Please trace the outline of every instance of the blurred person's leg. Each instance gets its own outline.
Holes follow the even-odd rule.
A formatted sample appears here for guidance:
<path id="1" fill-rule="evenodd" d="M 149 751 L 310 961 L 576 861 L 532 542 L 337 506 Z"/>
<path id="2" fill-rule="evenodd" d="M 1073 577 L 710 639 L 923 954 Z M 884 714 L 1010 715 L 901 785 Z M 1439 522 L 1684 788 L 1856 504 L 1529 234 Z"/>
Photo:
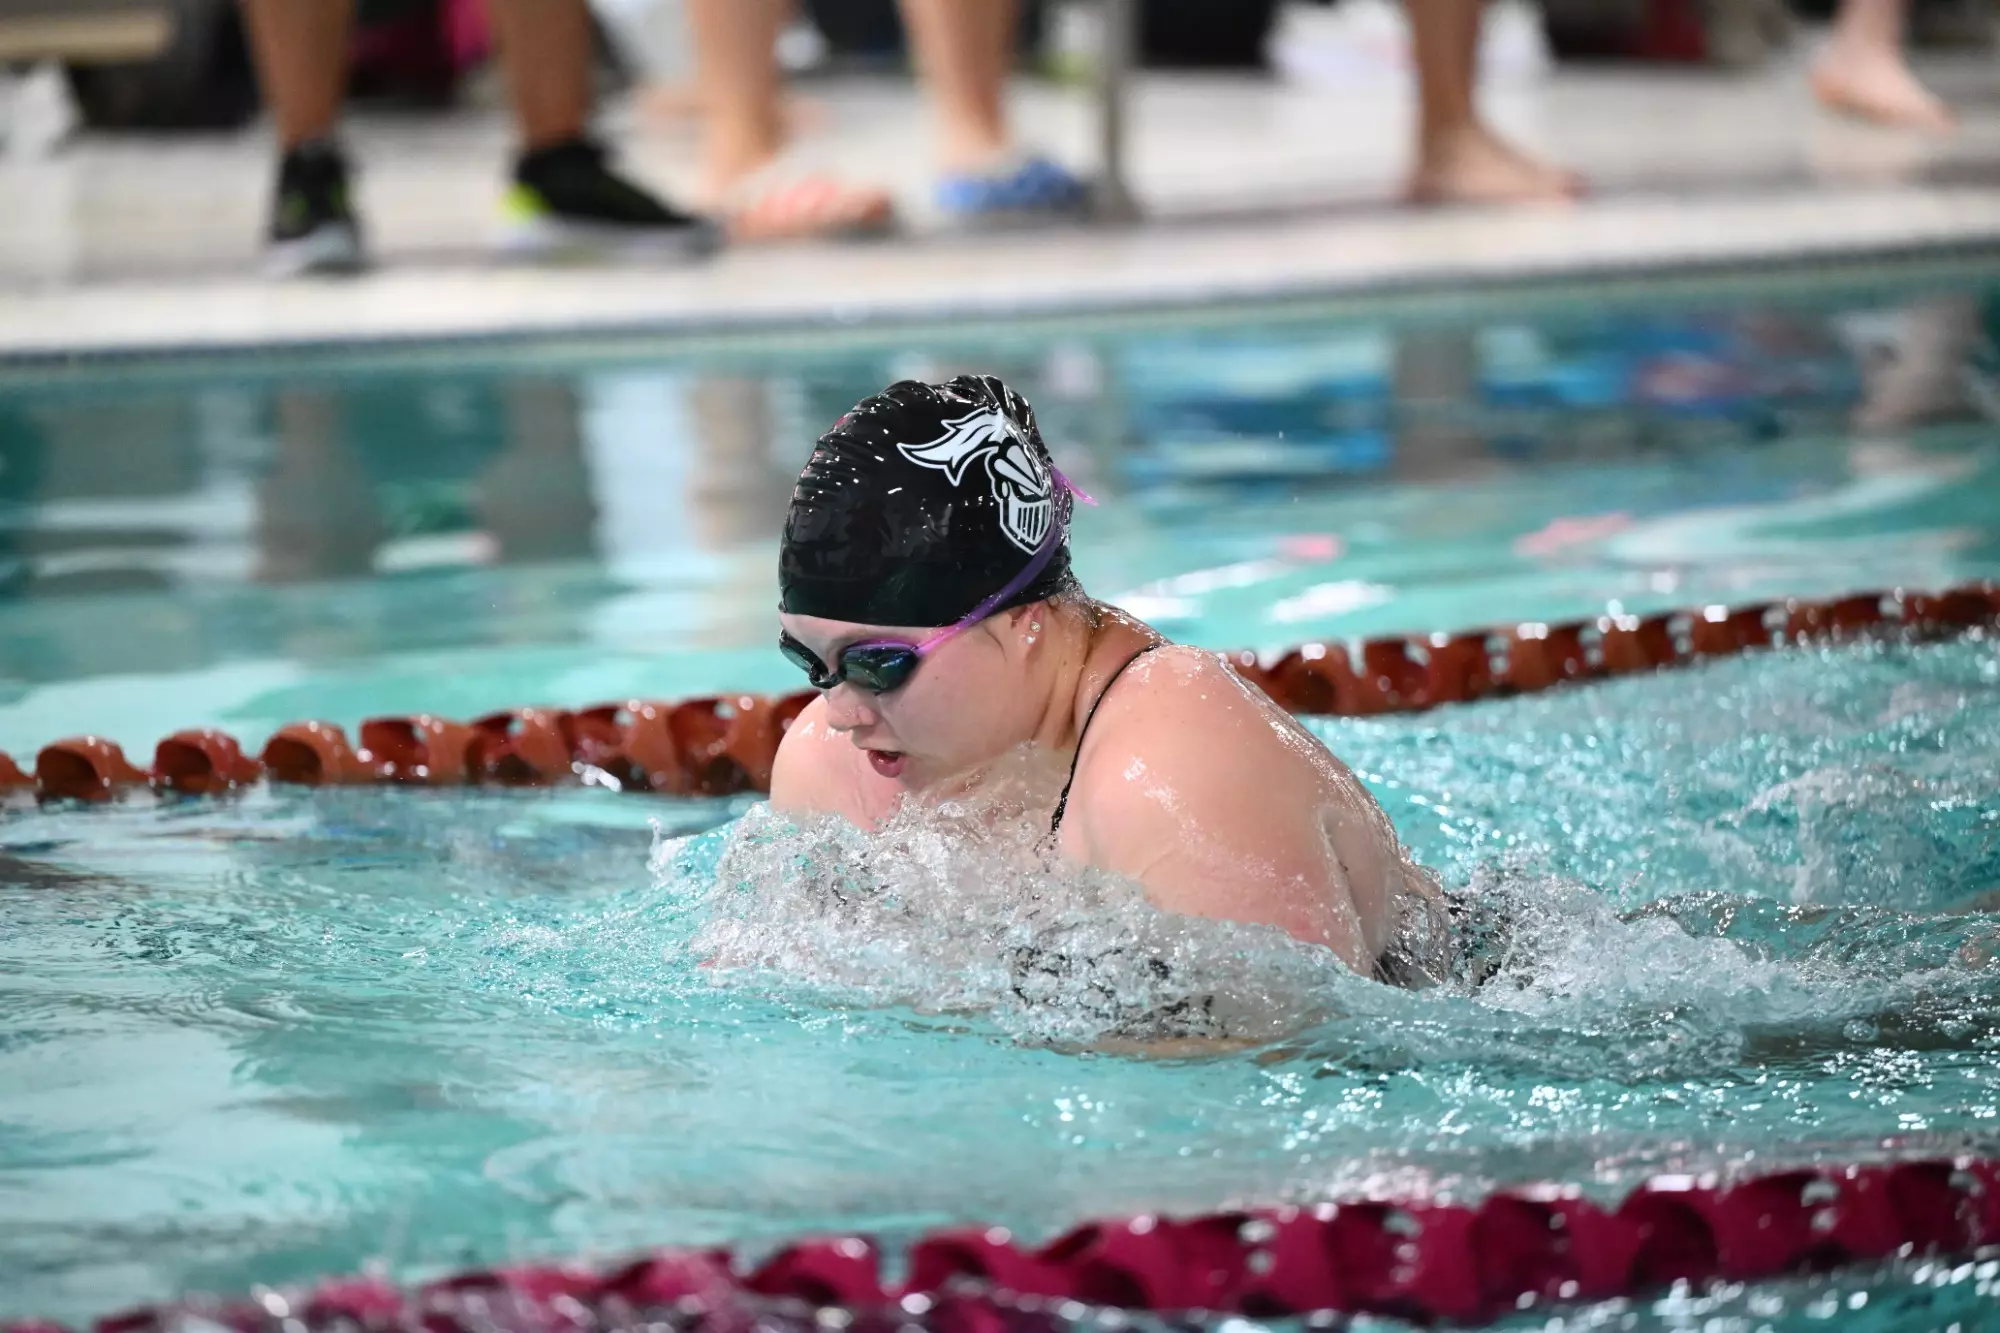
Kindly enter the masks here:
<path id="1" fill-rule="evenodd" d="M 1582 192 L 1582 180 L 1573 173 L 1537 159 L 1509 144 L 1479 118 L 1474 101 L 1483 0 L 1404 0 L 1409 19 L 1418 87 L 1418 148 L 1408 192 L 1413 203 L 1535 202 L 1570 199 Z"/>
<path id="2" fill-rule="evenodd" d="M 333 134 L 344 98 L 355 0 L 244 0 L 244 9 L 264 94 L 282 150 L 288 151 L 310 141 L 325 139 Z"/>
<path id="3" fill-rule="evenodd" d="M 278 183 L 267 237 L 269 269 L 279 275 L 353 271 L 363 262 L 360 231 L 352 209 L 347 161 L 333 137 L 346 87 L 354 0 L 242 0 L 266 103 L 272 116 L 281 151 Z"/>
<path id="4" fill-rule="evenodd" d="M 787 0 L 688 0 L 688 19 L 698 55 L 697 77 L 701 103 L 710 120 L 705 145 L 705 182 L 707 190 L 719 192 L 771 162 L 786 146 L 786 131 L 781 108 L 780 72 L 774 55 L 775 41 L 786 16 Z"/>
<path id="5" fill-rule="evenodd" d="M 641 83 L 636 102 L 647 122 L 662 126 L 701 122 L 709 113 L 710 98 L 704 90 L 696 59 L 690 7 L 694 0 L 597 0 L 592 7 L 602 21 L 628 13 L 625 28 L 626 54 L 638 68 Z M 783 95 L 782 108 L 787 135 L 807 132 L 826 124 L 826 107 L 809 99 Z M 780 0 L 781 27 L 800 21 L 799 0 Z M 755 14 L 744 16 L 750 23 L 758 20 Z"/>
<path id="6" fill-rule="evenodd" d="M 634 246 L 658 252 L 692 253 L 707 250 L 713 234 L 702 220 L 674 208 L 608 168 L 605 152 L 587 133 L 592 94 L 594 50 L 585 0 L 492 0 L 491 13 L 520 133 L 521 147 L 508 200 L 507 248 L 524 253 L 550 253 Z"/>
<path id="7" fill-rule="evenodd" d="M 583 137 L 590 113 L 593 89 L 593 49 L 589 14 L 584 0 L 496 0 L 489 7 L 499 51 L 519 129 L 523 152 L 531 152 Z"/>
<path id="8" fill-rule="evenodd" d="M 893 203 L 879 188 L 845 183 L 828 173 L 810 171 L 786 159 L 789 134 L 774 43 L 791 12 L 790 0 L 689 0 L 687 10 L 697 53 L 701 99 L 707 116 L 703 192 L 708 208 L 726 221 L 732 239 L 749 242 L 878 233 L 893 223 Z"/>
<path id="9" fill-rule="evenodd" d="M 902 0 L 901 9 L 916 65 L 928 88 L 938 120 L 940 164 L 947 170 L 979 171 L 1005 159 L 1014 149 L 1005 111 L 1005 83 L 1011 67 L 1012 43 L 1018 20 L 1018 0 Z"/>
<path id="10" fill-rule="evenodd" d="M 936 200 L 946 215 L 968 221 L 1003 217 L 1075 214 L 1087 205 L 1087 188 L 1070 173 L 1043 157 L 1024 153 L 1014 139 L 1006 109 L 1006 83 L 1012 68 L 1019 13 L 1017 0 L 901 0 L 901 10 L 918 70 L 925 81 L 938 119 L 938 155 L 941 171 Z"/>
<path id="11" fill-rule="evenodd" d="M 1902 54 L 1907 0 L 1843 0 L 1830 40 L 1812 69 L 1811 84 L 1816 97 L 1829 107 L 1886 124 L 1936 133 L 1950 132 L 1956 123 L 1946 106 L 1918 82 Z"/>

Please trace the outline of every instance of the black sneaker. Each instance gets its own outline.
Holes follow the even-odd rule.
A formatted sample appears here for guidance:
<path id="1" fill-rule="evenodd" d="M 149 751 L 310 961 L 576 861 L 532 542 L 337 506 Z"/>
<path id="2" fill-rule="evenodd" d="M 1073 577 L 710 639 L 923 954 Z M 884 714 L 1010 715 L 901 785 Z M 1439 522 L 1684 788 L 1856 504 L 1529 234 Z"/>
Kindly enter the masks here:
<path id="1" fill-rule="evenodd" d="M 622 252 L 692 257 L 712 251 L 719 242 L 719 231 L 706 219 L 679 212 L 607 168 L 603 148 L 587 140 L 577 139 L 524 154 L 516 163 L 514 184 L 506 196 L 502 248 L 511 253 L 533 256 Z"/>
<path id="2" fill-rule="evenodd" d="M 362 234 L 351 207 L 347 162 L 337 146 L 327 140 L 314 140 L 294 147 L 282 157 L 268 241 L 267 268 L 275 277 L 354 272 L 363 267 Z"/>

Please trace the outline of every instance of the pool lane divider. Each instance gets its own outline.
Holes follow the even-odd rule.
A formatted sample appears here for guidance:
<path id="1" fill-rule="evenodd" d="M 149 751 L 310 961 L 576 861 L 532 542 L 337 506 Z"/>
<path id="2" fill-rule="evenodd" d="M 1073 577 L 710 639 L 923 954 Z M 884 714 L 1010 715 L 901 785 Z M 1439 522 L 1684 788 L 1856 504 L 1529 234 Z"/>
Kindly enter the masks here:
<path id="1" fill-rule="evenodd" d="M 802 1240 L 750 1261 L 722 1249 L 656 1251 L 602 1267 L 557 1263 L 473 1271 L 406 1288 L 379 1278 L 341 1278 L 230 1302 L 198 1298 L 116 1314 L 91 1324 L 91 1333 L 598 1333 L 643 1329 L 666 1333 L 1053 1333 L 1083 1325 L 1118 1327 L 1104 1312 L 1280 1318 L 1369 1314 L 1463 1326 L 1571 1303 L 1646 1296 L 1676 1283 L 1750 1282 L 1899 1260 L 1949 1263 L 2000 1254 L 2000 1160 L 1972 1157 L 1800 1167 L 1735 1178 L 1659 1174 L 1603 1206 L 1569 1186 L 1503 1188 L 1474 1205 L 1432 1200 L 1374 1200 L 1237 1211 L 1184 1219 L 1149 1216 L 1086 1223 L 1037 1248 L 1023 1245 L 1004 1229 L 966 1227 L 931 1232 L 904 1250 L 899 1282 L 884 1276 L 881 1246 L 860 1235 Z M 0 1324 L 0 1333 L 69 1333 L 58 1324 Z"/>
<path id="2" fill-rule="evenodd" d="M 308 786 L 387 784 L 519 786 L 584 780 L 628 791 L 711 797 L 767 790 L 775 754 L 786 728 L 813 697 L 803 692 L 779 698 L 737 693 L 673 702 L 633 701 L 573 710 L 523 707 L 464 722 L 423 714 L 365 720 L 354 740 L 332 722 L 306 721 L 279 727 L 254 758 L 230 734 L 214 729 L 181 730 L 158 743 L 149 769 L 137 768 L 114 742 L 91 734 L 57 741 L 37 753 L 30 773 L 0 753 L 0 793 L 30 793 L 42 800 L 103 801 L 142 787 L 189 795 L 216 795 L 263 781 Z M 1301 645 L 1273 658 L 1242 651 L 1220 656 L 1294 714 L 1349 717 L 1402 713 L 1689 665 L 1750 650 L 1875 636 L 1920 641 L 1991 632 L 2000 622 L 2000 587 L 1987 581 L 1932 593 L 1899 589 L 1737 606 L 1712 605 L 1640 616 L 1617 613 L 1579 620 Z"/>

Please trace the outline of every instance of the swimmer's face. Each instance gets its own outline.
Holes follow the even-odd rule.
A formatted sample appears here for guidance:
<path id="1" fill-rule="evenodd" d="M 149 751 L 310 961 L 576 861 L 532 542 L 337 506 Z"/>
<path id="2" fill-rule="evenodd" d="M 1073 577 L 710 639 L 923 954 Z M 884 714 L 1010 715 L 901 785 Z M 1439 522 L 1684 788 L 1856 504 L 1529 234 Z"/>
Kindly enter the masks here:
<path id="1" fill-rule="evenodd" d="M 899 688 L 877 694 L 845 680 L 824 692 L 827 724 L 865 752 L 874 771 L 913 790 L 986 763 L 1023 739 L 1012 734 L 1010 705 L 1022 694 L 1018 662 L 1008 646 L 1020 636 L 1008 634 L 1016 614 L 1004 612 L 943 643 L 924 656 L 919 666 Z M 837 663 L 842 650 L 854 644 L 891 642 L 915 645 L 935 635 L 933 628 L 865 625 L 783 613 L 779 618 L 783 631 L 829 667 Z"/>

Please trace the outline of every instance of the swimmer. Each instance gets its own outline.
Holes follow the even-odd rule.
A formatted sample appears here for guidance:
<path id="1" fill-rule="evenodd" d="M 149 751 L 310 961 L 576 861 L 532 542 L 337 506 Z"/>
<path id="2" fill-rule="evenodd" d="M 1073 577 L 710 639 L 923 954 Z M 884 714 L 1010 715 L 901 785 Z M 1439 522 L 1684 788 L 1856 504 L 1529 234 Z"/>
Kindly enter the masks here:
<path id="1" fill-rule="evenodd" d="M 1160 910 L 1273 927 L 1334 952 L 1360 974 L 1405 982 L 1411 922 L 1441 915 L 1436 884 L 1406 856 L 1385 814 L 1360 782 L 1313 734 L 1209 651 L 1172 644 L 1148 626 L 1087 596 L 1072 571 L 1067 537 L 1076 492 L 1055 466 L 1028 403 L 994 377 L 963 376 L 939 386 L 903 381 L 862 402 L 817 441 L 792 497 L 780 553 L 780 649 L 821 692 L 787 731 L 776 758 L 770 804 L 785 816 L 834 815 L 873 831 L 905 802 L 935 803 L 997 793 L 1043 830 L 1048 854 L 1134 880 Z"/>

